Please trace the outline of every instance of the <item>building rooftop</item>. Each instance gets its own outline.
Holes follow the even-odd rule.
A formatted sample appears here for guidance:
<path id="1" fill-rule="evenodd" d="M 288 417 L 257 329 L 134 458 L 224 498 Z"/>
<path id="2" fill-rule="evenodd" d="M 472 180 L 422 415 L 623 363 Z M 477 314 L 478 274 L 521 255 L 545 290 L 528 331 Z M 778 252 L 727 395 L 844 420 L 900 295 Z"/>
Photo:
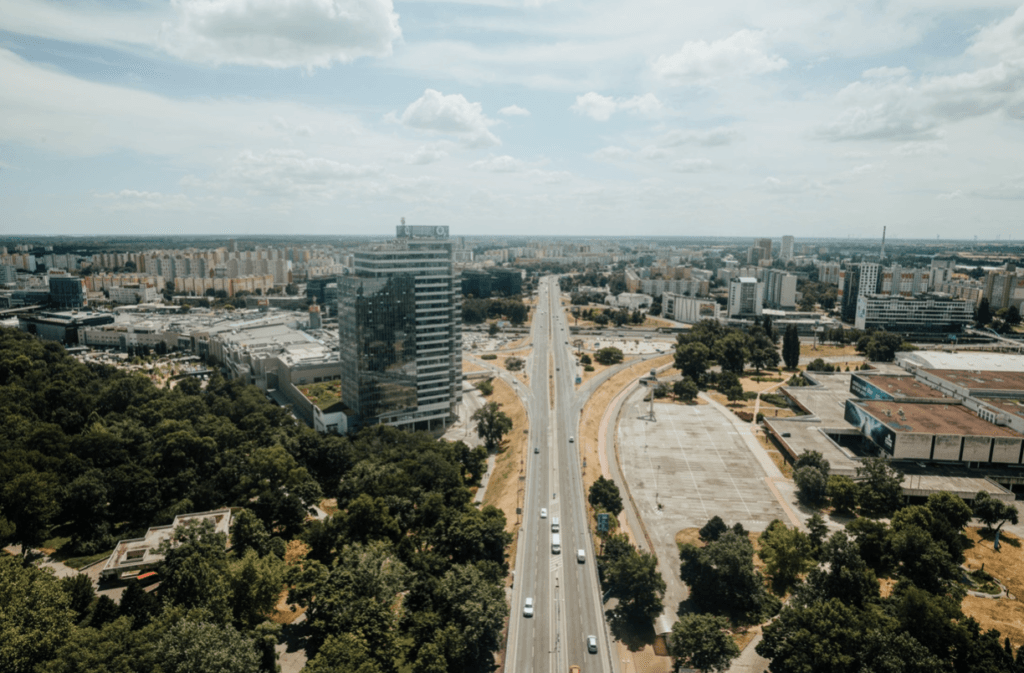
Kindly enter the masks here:
<path id="1" fill-rule="evenodd" d="M 326 381 L 320 383 L 298 386 L 299 391 L 308 399 L 325 413 L 332 413 L 336 411 L 341 411 L 347 409 L 341 400 L 342 390 L 340 381 Z"/>
<path id="2" fill-rule="evenodd" d="M 123 540 L 118 543 L 101 572 L 105 576 L 115 574 L 122 577 L 136 573 L 140 568 L 147 567 L 162 561 L 164 556 L 159 550 L 161 544 L 170 538 L 177 527 L 191 521 L 209 520 L 213 522 L 215 533 L 229 534 L 231 519 L 231 509 L 225 508 L 212 511 L 177 515 L 171 524 L 149 528 L 143 537 Z"/>
<path id="3" fill-rule="evenodd" d="M 1024 401 L 1012 399 L 987 397 L 980 396 L 977 398 L 992 406 L 1019 417 L 1024 418 Z"/>
<path id="4" fill-rule="evenodd" d="M 910 376 L 874 375 L 863 377 L 865 381 L 896 398 L 941 398 L 946 397 L 942 393 Z"/>
<path id="5" fill-rule="evenodd" d="M 894 401 L 859 400 L 856 404 L 886 426 L 897 432 L 945 435 L 967 435 L 993 437 L 1024 437 L 1024 436 L 1008 428 L 996 425 L 982 419 L 960 404 L 911 403 Z"/>
<path id="6" fill-rule="evenodd" d="M 897 352 L 896 361 L 902 366 L 909 369 L 921 368 L 926 369 L 994 371 L 1007 372 L 1024 372 L 1024 358 L 1019 355 L 1000 353 L 963 351 L 959 352 L 935 351 Z"/>
<path id="7" fill-rule="evenodd" d="M 1024 394 L 1024 371 L 996 371 L 945 369 L 925 369 L 926 372 L 972 391 L 997 391 L 1014 392 Z"/>

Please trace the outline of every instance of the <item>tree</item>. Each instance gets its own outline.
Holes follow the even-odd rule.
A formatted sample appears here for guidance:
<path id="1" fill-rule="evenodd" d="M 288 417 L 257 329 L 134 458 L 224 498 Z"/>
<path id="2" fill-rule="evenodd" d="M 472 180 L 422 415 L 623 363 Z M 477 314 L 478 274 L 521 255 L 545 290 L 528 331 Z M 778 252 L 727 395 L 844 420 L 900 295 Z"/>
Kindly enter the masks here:
<path id="1" fill-rule="evenodd" d="M 827 477 L 817 468 L 809 465 L 795 469 L 793 480 L 797 486 L 799 499 L 810 507 L 819 508 L 825 504 L 827 489 Z"/>
<path id="2" fill-rule="evenodd" d="M 513 357 L 508 357 L 505 361 L 505 366 L 508 371 L 518 371 L 522 369 L 525 364 L 523 358 Z"/>
<path id="3" fill-rule="evenodd" d="M 614 347 L 605 347 L 596 352 L 593 359 L 600 364 L 605 365 L 612 365 L 622 362 L 623 358 L 623 354 L 621 350 Z"/>
<path id="4" fill-rule="evenodd" d="M 728 526 L 718 515 L 714 515 L 698 532 L 700 539 L 706 543 L 717 541 L 725 532 L 729 530 Z"/>
<path id="5" fill-rule="evenodd" d="M 983 297 L 978 303 L 975 314 L 975 318 L 978 326 L 983 327 L 991 322 L 992 318 L 992 313 L 990 307 L 990 302 L 987 297 Z"/>
<path id="6" fill-rule="evenodd" d="M 933 538 L 944 545 L 955 563 L 959 564 L 963 562 L 963 552 L 967 544 L 967 539 L 962 533 L 973 515 L 971 508 L 957 495 L 945 491 L 931 494 L 928 498 L 925 505 L 933 516 L 933 524 L 930 530 Z"/>
<path id="7" fill-rule="evenodd" d="M 758 654 L 771 660 L 769 670 L 773 673 L 853 673 L 858 670 L 858 652 L 863 641 L 865 629 L 859 614 L 855 609 L 833 598 L 804 607 L 789 606 L 783 610 L 778 618 L 764 627 L 762 641 L 755 647 Z"/>
<path id="8" fill-rule="evenodd" d="M 120 615 L 131 619 L 132 627 L 137 630 L 144 628 L 155 617 L 160 614 L 161 604 L 158 598 L 153 594 L 146 591 L 138 581 L 129 583 L 122 595 L 119 610 Z"/>
<path id="9" fill-rule="evenodd" d="M 858 499 L 863 510 L 870 515 L 877 516 L 887 516 L 896 510 L 900 505 L 902 498 L 902 487 L 903 473 L 883 458 L 864 458 L 856 469 L 857 476 L 860 480 L 858 484 Z"/>
<path id="10" fill-rule="evenodd" d="M 766 336 L 771 342 L 773 346 L 779 345 L 778 344 L 779 339 L 777 330 L 774 328 L 772 320 L 769 315 L 765 315 L 762 325 Z"/>
<path id="11" fill-rule="evenodd" d="M 488 328 L 488 332 L 489 336 L 495 336 L 500 330 L 496 322 L 491 322 Z"/>
<path id="12" fill-rule="evenodd" d="M 740 650 L 728 633 L 729 623 L 725 617 L 706 614 L 686 614 L 675 623 L 668 640 L 668 652 L 675 660 L 676 670 L 684 666 L 697 669 L 705 673 L 710 671 L 719 672 L 726 670 L 734 658 L 739 655 Z"/>
<path id="13" fill-rule="evenodd" d="M 694 342 L 678 345 L 675 352 L 675 366 L 682 372 L 683 376 L 687 377 L 699 384 L 703 379 L 706 373 L 710 356 L 710 349 L 702 343 Z"/>
<path id="14" fill-rule="evenodd" d="M 69 597 L 53 575 L 31 566 L 25 566 L 20 559 L 0 553 L 0 595 L 3 607 L 0 611 L 0 669 L 14 673 L 28 673 L 44 662 L 52 658 L 57 649 L 73 631 L 76 614 L 70 606 Z"/>
<path id="15" fill-rule="evenodd" d="M 471 418 L 477 423 L 476 428 L 478 435 L 483 438 L 488 449 L 495 450 L 505 436 L 512 430 L 513 424 L 511 418 L 500 409 L 501 405 L 496 402 L 489 402 L 475 412 Z"/>
<path id="16" fill-rule="evenodd" d="M 264 556 L 270 552 L 270 536 L 263 523 L 251 510 L 244 508 L 234 515 L 231 528 L 232 550 L 239 556 L 244 555 L 247 550 L 252 549 L 260 556 Z"/>
<path id="17" fill-rule="evenodd" d="M 761 549 L 757 553 L 766 564 L 765 571 L 773 580 L 775 586 L 781 590 L 792 584 L 799 575 L 809 570 L 812 564 L 812 546 L 808 536 L 799 530 L 789 528 L 779 520 L 774 520 L 760 536 Z"/>
<path id="18" fill-rule="evenodd" d="M 870 600 L 879 597 L 879 587 L 876 575 L 868 566 L 860 554 L 858 544 L 843 531 L 837 531 L 823 544 L 819 560 L 821 564 L 810 570 L 804 584 L 799 586 L 796 593 L 800 603 L 807 605 L 832 599 L 836 599 L 847 605 L 862 607 Z"/>
<path id="19" fill-rule="evenodd" d="M 890 362 L 894 360 L 896 352 L 901 349 L 904 340 L 900 334 L 887 333 L 875 333 L 870 337 L 866 346 L 866 353 L 869 360 L 879 362 Z"/>
<path id="20" fill-rule="evenodd" d="M 816 511 L 805 522 L 808 529 L 808 538 L 812 546 L 812 551 L 815 558 L 819 556 L 822 546 L 828 535 L 828 527 L 820 513 Z"/>
<path id="21" fill-rule="evenodd" d="M 973 511 L 975 516 L 982 521 L 990 532 L 998 532 L 1007 521 L 1015 525 L 1019 522 L 1017 507 L 993 498 L 987 492 L 979 491 L 975 497 Z M 998 527 L 992 527 L 998 523 Z"/>
<path id="22" fill-rule="evenodd" d="M 945 593 L 947 585 L 958 578 L 959 570 L 946 549 L 933 538 L 926 529 L 916 524 L 900 525 L 894 519 L 893 526 L 894 532 L 890 539 L 890 555 L 899 573 L 918 587 L 934 594 Z"/>
<path id="23" fill-rule="evenodd" d="M 253 641 L 229 625 L 218 625 L 213 623 L 191 621 L 186 619 L 179 622 L 169 629 L 160 640 L 157 650 L 162 672 L 168 673 L 206 673 L 210 671 L 221 673 L 258 673 L 260 658 Z"/>
<path id="24" fill-rule="evenodd" d="M 1019 308 L 1015 305 L 1011 305 L 1008 309 L 1004 319 L 1006 324 L 1015 326 L 1021 324 L 1021 316 Z"/>
<path id="25" fill-rule="evenodd" d="M 828 477 L 826 489 L 826 495 L 837 512 L 842 512 L 851 513 L 855 511 L 857 506 L 857 485 L 848 477 L 841 475 L 832 475 Z"/>
<path id="26" fill-rule="evenodd" d="M 614 612 L 615 618 L 625 622 L 638 622 L 649 623 L 663 611 L 662 599 L 666 589 L 666 584 L 657 569 L 657 558 L 648 551 L 633 549 L 630 553 L 622 557 L 609 568 L 608 574 L 613 594 L 619 598 L 619 602 Z"/>
<path id="27" fill-rule="evenodd" d="M 285 569 L 283 561 L 273 555 L 267 555 L 261 558 L 254 549 L 248 549 L 241 559 L 230 564 L 228 569 L 232 609 L 236 622 L 248 629 L 263 621 L 276 604 L 282 590 Z"/>
<path id="28" fill-rule="evenodd" d="M 749 357 L 746 337 L 742 332 L 736 331 L 728 334 L 715 344 L 714 353 L 716 358 L 724 371 L 741 374 L 745 363 Z"/>
<path id="29" fill-rule="evenodd" d="M 91 580 L 86 574 L 76 574 L 69 577 L 62 578 L 58 581 L 68 597 L 69 606 L 76 614 L 78 623 L 82 621 L 87 614 L 95 596 L 95 590 Z"/>
<path id="30" fill-rule="evenodd" d="M 699 390 L 695 382 L 690 377 L 685 377 L 673 384 L 672 391 L 679 400 L 686 402 L 692 401 L 697 397 Z"/>
<path id="31" fill-rule="evenodd" d="M 736 374 L 730 371 L 724 371 L 718 376 L 717 387 L 718 391 L 727 397 L 728 400 L 732 402 L 744 399 L 744 392 L 742 386 Z"/>
<path id="32" fill-rule="evenodd" d="M 737 623 L 757 623 L 777 608 L 777 604 L 767 592 L 762 578 L 753 565 L 754 548 L 747 536 L 730 530 L 702 548 L 687 544 L 680 545 L 680 577 L 689 586 L 694 603 L 703 611 L 730 616 Z"/>
<path id="33" fill-rule="evenodd" d="M 5 516 L 14 527 L 13 539 L 22 544 L 22 554 L 27 554 L 31 547 L 38 546 L 49 537 L 52 522 L 60 511 L 59 486 L 57 477 L 53 473 L 30 471 L 18 475 L 9 481 L 3 489 L 3 501 Z"/>
<path id="34" fill-rule="evenodd" d="M 580 363 L 584 365 L 588 365 L 592 364 L 592 359 L 588 354 L 584 353 L 580 357 Z"/>
<path id="35" fill-rule="evenodd" d="M 614 481 L 600 476 L 590 487 L 588 498 L 589 503 L 596 508 L 600 508 L 614 516 L 618 516 L 623 508 L 620 492 Z"/>
<path id="36" fill-rule="evenodd" d="M 177 527 L 171 539 L 160 546 L 165 555 L 161 569 L 162 581 L 160 590 L 162 597 L 172 603 L 188 608 L 204 608 L 210 611 L 211 617 L 220 623 L 226 623 L 230 615 L 230 589 L 227 574 L 227 559 L 225 551 L 225 534 L 213 532 L 213 521 L 198 522 L 193 520 Z"/>

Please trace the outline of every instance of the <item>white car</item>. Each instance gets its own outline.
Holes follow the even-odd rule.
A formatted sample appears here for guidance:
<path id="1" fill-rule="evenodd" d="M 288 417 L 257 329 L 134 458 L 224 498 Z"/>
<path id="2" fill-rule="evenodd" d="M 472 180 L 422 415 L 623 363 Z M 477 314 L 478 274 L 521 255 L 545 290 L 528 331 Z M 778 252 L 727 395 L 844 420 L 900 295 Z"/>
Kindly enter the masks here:
<path id="1" fill-rule="evenodd" d="M 577 559 L 578 563 L 585 563 L 585 553 L 584 549 L 578 549 L 577 552 Z"/>
<path id="2" fill-rule="evenodd" d="M 532 617 L 534 613 L 533 601 L 532 597 L 525 598 L 524 607 L 523 611 L 524 617 Z M 596 640 L 595 645 L 596 647 Z"/>
<path id="3" fill-rule="evenodd" d="M 591 635 L 587 637 L 587 648 L 590 653 L 597 653 L 598 649 L 597 640 L 595 635 Z"/>
<path id="4" fill-rule="evenodd" d="M 572 436 L 570 436 L 568 441 L 570 442 L 568 443 L 574 443 L 574 437 Z"/>
<path id="5" fill-rule="evenodd" d="M 540 518 L 542 519 L 546 519 L 547 517 L 547 510 L 546 508 L 542 508 L 540 514 Z"/>

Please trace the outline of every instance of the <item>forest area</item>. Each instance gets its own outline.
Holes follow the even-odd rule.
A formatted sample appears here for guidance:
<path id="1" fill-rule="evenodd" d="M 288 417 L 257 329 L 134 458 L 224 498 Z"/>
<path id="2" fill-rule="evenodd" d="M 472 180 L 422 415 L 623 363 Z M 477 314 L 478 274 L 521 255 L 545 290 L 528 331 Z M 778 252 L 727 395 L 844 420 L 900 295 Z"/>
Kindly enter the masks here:
<path id="1" fill-rule="evenodd" d="M 32 557 L 0 554 L 0 671 L 93 672 L 275 671 L 273 648 L 280 627 L 266 620 L 285 590 L 291 602 L 305 609 L 309 627 L 307 671 L 434 672 L 488 668 L 499 645 L 507 609 L 503 586 L 507 572 L 505 518 L 498 509 L 474 507 L 470 489 L 479 482 L 487 456 L 482 450 L 380 425 L 350 438 L 320 435 L 265 399 L 260 389 L 214 376 L 205 387 L 191 378 L 171 390 L 157 389 L 145 375 L 76 362 L 60 346 L 5 328 L 0 333 L 0 543 L 55 548 L 53 555 L 71 566 L 103 558 L 118 540 L 137 536 L 151 526 L 170 523 L 176 514 L 232 507 L 235 523 L 229 540 L 208 530 L 180 527 L 159 571 L 161 583 L 154 595 L 130 584 L 120 604 L 94 593 L 85 576 L 59 580 L 32 564 Z M 309 518 L 310 508 L 326 497 L 337 499 L 337 513 L 323 521 Z"/>

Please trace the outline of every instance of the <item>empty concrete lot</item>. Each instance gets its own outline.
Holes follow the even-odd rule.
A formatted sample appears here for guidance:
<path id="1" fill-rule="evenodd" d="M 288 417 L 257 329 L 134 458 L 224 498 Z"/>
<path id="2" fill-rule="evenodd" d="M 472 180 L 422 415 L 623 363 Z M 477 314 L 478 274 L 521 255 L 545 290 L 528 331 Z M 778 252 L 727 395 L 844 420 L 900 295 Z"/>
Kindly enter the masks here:
<path id="1" fill-rule="evenodd" d="M 743 437 L 725 413 L 708 405 L 687 406 L 672 404 L 655 404 L 657 422 L 647 419 L 648 404 L 643 402 L 641 393 L 635 393 L 629 399 L 620 418 L 619 437 L 622 467 L 641 515 L 652 537 L 672 539 L 675 533 L 683 528 L 703 525 L 711 517 L 717 515 L 730 525 L 739 521 L 749 530 L 762 531 L 775 518 L 784 519 L 783 511 L 767 486 L 764 472 Z"/>

